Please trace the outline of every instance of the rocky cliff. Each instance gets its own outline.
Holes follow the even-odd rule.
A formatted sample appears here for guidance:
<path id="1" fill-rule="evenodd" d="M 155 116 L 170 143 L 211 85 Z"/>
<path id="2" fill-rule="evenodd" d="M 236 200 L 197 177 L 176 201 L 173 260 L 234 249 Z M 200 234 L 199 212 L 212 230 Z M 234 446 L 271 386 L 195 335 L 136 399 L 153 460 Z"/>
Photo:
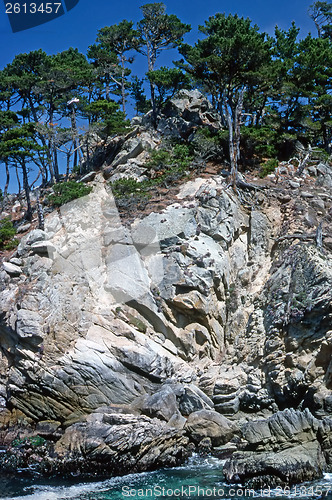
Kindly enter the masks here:
<path id="1" fill-rule="evenodd" d="M 181 136 L 190 134 L 194 122 L 219 127 L 207 105 L 198 107 L 196 93 L 174 102 L 169 115 L 159 120 L 159 132 L 150 132 L 144 122 L 115 147 L 109 144 L 101 155 L 100 146 L 94 146 L 101 171 L 88 176 L 93 187 L 91 194 L 47 215 L 45 231 L 34 229 L 23 237 L 17 249 L 0 272 L 1 400 L 2 443 L 10 445 L 14 464 L 33 459 L 12 445 L 14 439 L 26 444 L 32 435 L 46 439 L 44 468 L 48 471 L 65 470 L 69 462 L 82 471 L 103 466 L 106 471 L 116 473 L 172 465 L 184 459 L 194 447 L 207 451 L 231 441 L 228 450 L 238 448 L 240 454 L 255 451 L 248 439 L 248 424 L 252 433 L 289 408 L 302 423 L 296 437 L 279 446 L 280 436 L 275 439 L 263 433 L 261 452 L 288 449 L 296 463 L 303 430 L 309 435 L 307 451 L 314 473 L 283 477 L 276 465 L 280 483 L 312 478 L 332 466 L 330 437 L 332 402 L 332 293 L 331 240 L 328 233 L 331 222 L 331 168 L 321 164 L 296 179 L 286 169 L 281 181 L 272 175 L 255 190 L 233 193 L 222 173 L 196 175 L 171 190 L 172 194 L 160 209 L 147 209 L 130 218 L 120 218 L 108 179 L 130 174 L 138 179 L 147 174 L 144 165 L 150 149 L 158 146 L 166 129 Z M 229 480 L 251 476 L 256 466 L 259 485 L 269 473 L 249 462 L 235 455 L 228 467 Z M 323 245 L 315 243 L 316 228 L 322 223 Z M 302 422 L 304 414 L 311 425 Z"/>

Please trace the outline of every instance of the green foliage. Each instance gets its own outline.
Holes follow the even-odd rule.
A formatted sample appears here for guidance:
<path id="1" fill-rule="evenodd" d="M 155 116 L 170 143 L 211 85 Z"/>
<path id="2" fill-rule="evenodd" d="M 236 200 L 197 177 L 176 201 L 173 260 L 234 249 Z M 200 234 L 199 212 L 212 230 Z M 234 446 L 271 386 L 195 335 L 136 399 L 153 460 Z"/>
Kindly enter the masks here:
<path id="1" fill-rule="evenodd" d="M 142 6 L 141 10 L 143 14 L 143 19 L 138 23 L 137 27 L 139 34 L 138 41 L 139 45 L 137 50 L 142 54 L 146 56 L 148 61 L 148 72 L 154 71 L 157 58 L 162 50 L 174 48 L 178 46 L 183 41 L 183 37 L 191 28 L 191 25 L 182 23 L 176 15 L 170 15 L 166 14 L 166 6 L 162 3 L 149 3 Z M 155 94 L 155 84 L 150 80 L 151 101 L 154 119 L 156 119 L 157 105 Z"/>
<path id="2" fill-rule="evenodd" d="M 14 238 L 15 234 L 16 234 L 16 230 L 11 220 L 7 217 L 1 220 L 0 221 L 0 249 L 6 249 L 8 250 L 16 247 L 18 243 L 18 240 Z"/>
<path id="3" fill-rule="evenodd" d="M 261 167 L 259 176 L 262 178 L 263 178 L 270 174 L 274 172 L 275 168 L 277 167 L 279 162 L 278 161 L 276 158 L 270 158 L 272 159 L 268 159 Z"/>
<path id="4" fill-rule="evenodd" d="M 318 37 L 308 35 L 299 40 L 299 29 L 294 22 L 285 31 L 276 26 L 274 37 L 270 37 L 248 19 L 233 15 L 217 14 L 211 17 L 201 26 L 199 40 L 192 45 L 182 44 L 184 36 L 191 28 L 176 16 L 167 14 L 165 5 L 159 2 L 141 6 L 142 18 L 135 29 L 132 21 L 124 20 L 111 26 L 105 26 L 98 31 L 95 44 L 90 46 L 86 56 L 72 47 L 57 54 L 49 55 L 41 49 L 17 55 L 0 73 L 0 161 L 6 169 L 6 176 L 9 180 L 12 165 L 19 168 L 28 207 L 27 214 L 32 211 L 29 199 L 32 171 L 39 169 L 43 184 L 59 180 L 59 167 L 65 154 L 68 172 L 82 154 L 80 146 L 82 119 L 86 120 L 89 130 L 86 136 L 95 132 L 103 138 L 128 132 L 129 123 L 125 118 L 125 105 L 129 95 L 135 103 L 137 113 L 144 113 L 152 109 L 152 118 L 155 125 L 159 109 L 180 89 L 193 86 L 198 87 L 211 98 L 213 106 L 220 114 L 224 132 L 213 134 L 206 127 L 198 130 L 190 146 L 190 153 L 206 160 L 238 160 L 233 153 L 241 151 L 242 165 L 259 164 L 269 158 L 288 159 L 293 155 L 297 141 L 330 152 L 332 137 L 332 4 L 328 1 L 316 1 L 309 7 L 309 14 L 317 28 Z M 186 153 L 182 156 L 169 149 L 151 154 L 150 167 L 158 171 L 158 177 L 149 181 L 148 192 L 154 184 L 183 175 L 190 162 Z M 147 80 L 135 76 L 129 81 L 131 64 L 138 53 L 145 56 L 148 62 Z M 179 48 L 183 58 L 172 66 L 157 68 L 158 57 L 164 50 Z M 150 83 L 151 99 L 146 98 L 143 81 Z M 128 187 L 130 192 L 142 193 L 143 185 Z M 68 107 L 66 102 L 77 97 L 76 104 Z M 70 118 L 71 124 L 66 131 L 64 127 Z M 122 105 L 122 114 L 118 105 L 118 100 Z"/>
<path id="5" fill-rule="evenodd" d="M 74 165 L 72 169 L 72 173 L 75 175 L 79 175 L 80 173 L 80 165 Z"/>
<path id="6" fill-rule="evenodd" d="M 250 19 L 240 18 L 236 15 L 225 16 L 225 14 L 218 13 L 207 20 L 204 26 L 199 27 L 200 31 L 207 36 L 192 47 L 186 44 L 182 45 L 180 51 L 188 62 L 185 66 L 187 71 L 209 88 L 214 97 L 222 105 L 226 104 L 226 96 L 229 104 L 233 96 L 244 86 L 256 83 L 260 77 L 260 72 L 264 66 L 268 65 L 271 59 L 271 42 L 265 33 L 260 33 L 257 25 L 252 26 Z M 235 101 L 232 106 L 236 105 Z"/>
<path id="7" fill-rule="evenodd" d="M 143 79 L 140 79 L 136 76 L 132 78 L 130 90 L 130 94 L 134 100 L 137 114 L 142 113 L 147 113 L 151 108 L 151 102 L 146 97 L 145 93 L 143 89 Z"/>
<path id="8" fill-rule="evenodd" d="M 152 58 L 153 66 L 148 69 L 153 70 L 156 59 L 162 50 L 168 48 L 174 48 L 182 42 L 184 34 L 191 30 L 191 25 L 182 23 L 177 16 L 166 14 L 166 9 L 164 3 L 150 3 L 142 6 L 141 10 L 143 14 L 143 19 L 138 23 L 139 41 L 140 44 L 139 51 L 145 55 L 149 54 Z"/>
<path id="9" fill-rule="evenodd" d="M 143 321 L 138 318 L 137 318 L 128 312 L 126 314 L 129 324 L 133 325 L 137 330 L 143 333 L 146 333 L 147 329 L 147 326 Z"/>
<path id="10" fill-rule="evenodd" d="M 97 44 L 89 47 L 88 57 L 94 60 L 94 64 L 98 73 L 105 85 L 106 99 L 110 100 L 109 92 L 112 85 L 112 93 L 116 95 L 121 93 L 121 98 L 123 111 L 125 114 L 126 93 L 126 89 L 129 85 L 128 78 L 131 72 L 126 65 L 133 63 L 134 57 L 127 57 L 126 53 L 133 50 L 139 46 L 138 38 L 140 33 L 133 29 L 133 22 L 124 20 L 118 24 L 104 27 L 98 31 Z"/>
<path id="11" fill-rule="evenodd" d="M 7 111 L 4 111 L 0 110 L 0 131 L 7 130 L 18 123 L 19 120 L 17 115 L 15 112 L 6 110 Z"/>
<path id="12" fill-rule="evenodd" d="M 188 168 L 193 159 L 188 146 L 184 144 L 176 144 L 171 152 L 171 156 L 173 160 L 179 168 L 183 169 Z"/>
<path id="13" fill-rule="evenodd" d="M 298 46 L 297 39 L 300 29 L 296 27 L 295 23 L 293 21 L 288 31 L 280 29 L 277 25 L 275 28 L 275 38 L 273 42 L 273 52 L 274 56 L 284 63 L 289 63 L 297 55 L 298 51 Z"/>
<path id="14" fill-rule="evenodd" d="M 36 448 L 42 446 L 46 443 L 46 441 L 43 437 L 36 435 L 38 436 L 33 436 L 21 438 L 17 438 L 13 440 L 11 444 L 12 444 L 13 447 L 29 447 Z"/>
<path id="15" fill-rule="evenodd" d="M 56 96 L 63 98 L 64 92 L 68 92 L 74 90 L 79 90 L 91 81 L 93 77 L 93 69 L 90 64 L 89 64 L 85 55 L 79 52 L 77 48 L 70 47 L 70 48 L 61 52 L 51 56 L 51 72 L 44 74 L 44 82 L 49 84 L 51 93 L 56 92 Z M 69 94 L 64 94 L 71 98 L 73 96 Z M 53 81 L 49 78 L 53 76 Z"/>
<path id="16" fill-rule="evenodd" d="M 241 145 L 243 153 L 242 157 L 248 160 L 254 158 L 259 161 L 265 158 L 272 158 L 277 156 L 277 151 L 278 135 L 276 129 L 275 131 L 272 127 L 265 126 L 261 127 L 243 127 L 241 131 Z"/>
<path id="17" fill-rule="evenodd" d="M 244 104 L 250 91 L 252 96 L 263 86 L 269 73 L 268 68 L 272 60 L 272 41 L 265 33 L 260 33 L 257 25 L 252 25 L 250 19 L 240 18 L 236 15 L 227 15 L 219 13 L 210 17 L 199 29 L 206 37 L 197 41 L 194 46 L 182 45 L 180 51 L 185 58 L 186 62 L 183 67 L 208 90 L 229 131 L 229 157 L 231 164 L 231 173 L 234 184 L 235 182 L 239 156 L 241 115 L 243 111 Z M 257 105 L 256 101 L 253 97 L 251 102 Z"/>
<path id="18" fill-rule="evenodd" d="M 184 73 L 178 68 L 173 68 L 161 67 L 160 69 L 148 72 L 147 76 L 150 82 L 154 85 L 158 92 L 157 107 L 160 109 L 167 99 L 171 98 L 181 89 L 190 87 L 191 81 L 189 75 Z"/>
<path id="19" fill-rule="evenodd" d="M 193 139 L 190 144 L 191 148 L 196 156 L 205 160 L 220 161 L 225 158 L 224 151 L 227 147 L 227 142 L 228 134 L 223 131 L 219 131 L 215 133 L 211 131 L 206 127 L 198 129 Z"/>
<path id="20" fill-rule="evenodd" d="M 182 171 L 188 168 L 193 159 L 188 146 L 184 144 L 176 144 L 171 150 L 165 149 L 153 150 L 150 154 L 150 160 L 146 164 L 147 168 L 151 168 L 163 171 L 170 170 L 168 169 L 174 168 Z"/>
<path id="21" fill-rule="evenodd" d="M 73 181 L 69 181 L 56 184 L 53 187 L 54 194 L 49 195 L 48 198 L 49 201 L 53 206 L 58 207 L 75 199 L 88 195 L 91 191 L 93 187 L 87 186 L 83 183 Z"/>
<path id="22" fill-rule="evenodd" d="M 35 127 L 33 123 L 29 123 L 23 125 L 11 127 L 2 134 L 0 146 L 0 159 L 6 159 L 14 163 L 18 162 L 22 165 L 26 161 L 32 160 L 38 155 L 44 153 L 44 148 L 38 144 L 35 138 Z"/>
<path id="23" fill-rule="evenodd" d="M 111 183 L 113 193 L 115 197 L 120 197 L 136 193 L 143 196 L 147 194 L 146 190 L 147 186 L 146 181 L 139 182 L 132 178 L 121 178 Z"/>
<path id="24" fill-rule="evenodd" d="M 124 133 L 128 132 L 130 125 L 130 121 L 125 119 L 125 116 L 123 112 L 119 111 L 119 105 L 113 101 L 111 101 L 104 99 L 99 99 L 86 106 L 86 113 L 90 116 L 92 123 L 97 121 L 100 128 L 100 134 L 107 137 L 111 135 Z"/>
<path id="25" fill-rule="evenodd" d="M 158 176 L 145 181 L 139 182 L 131 178 L 123 178 L 116 181 L 111 184 L 114 196 L 118 198 L 135 195 L 139 198 L 150 196 L 150 192 L 155 186 L 162 185 L 166 185 L 183 177 L 190 166 L 193 159 L 188 146 L 183 144 L 177 144 L 170 150 L 166 149 L 154 150 L 150 152 L 150 159 L 146 165 L 150 170 L 158 171 Z"/>

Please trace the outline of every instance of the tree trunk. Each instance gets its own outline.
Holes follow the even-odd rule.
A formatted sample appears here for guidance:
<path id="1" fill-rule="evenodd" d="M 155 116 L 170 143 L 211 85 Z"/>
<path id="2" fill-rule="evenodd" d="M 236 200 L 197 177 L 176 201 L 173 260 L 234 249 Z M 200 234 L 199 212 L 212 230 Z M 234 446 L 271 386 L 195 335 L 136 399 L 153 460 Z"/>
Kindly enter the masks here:
<path id="1" fill-rule="evenodd" d="M 23 176 L 23 188 L 24 188 L 27 205 L 26 218 L 29 221 L 33 220 L 32 219 L 32 209 L 30 197 L 30 188 L 28 180 L 28 174 L 26 165 L 24 159 L 21 164 Z"/>
<path id="2" fill-rule="evenodd" d="M 76 121 L 76 117 L 74 105 L 71 106 L 73 106 L 72 110 L 71 119 L 71 123 L 73 138 L 74 156 L 73 167 L 77 166 L 78 164 L 78 156 L 81 161 L 83 157 L 80 146 L 79 137 L 78 137 Z"/>
<path id="3" fill-rule="evenodd" d="M 40 133 L 38 133 L 38 135 L 45 149 L 48 164 L 51 178 L 51 181 L 54 182 L 54 172 L 53 168 L 52 159 L 49 148 L 47 145 L 45 137 Z M 30 95 L 28 99 L 29 101 L 29 106 L 31 110 L 33 118 L 35 123 L 38 123 L 38 117 L 35 109 L 33 103 L 31 96 Z"/>
<path id="4" fill-rule="evenodd" d="M 157 116 L 157 112 L 155 96 L 155 87 L 154 83 L 150 82 L 150 90 L 151 98 L 152 110 L 153 124 L 155 128 L 156 126 Z"/>
<path id="5" fill-rule="evenodd" d="M 66 178 L 65 176 L 66 181 L 68 180 L 70 171 L 70 159 L 71 153 L 71 149 L 70 147 L 69 151 L 66 152 L 66 158 L 67 162 L 66 167 Z"/>
<path id="6" fill-rule="evenodd" d="M 20 179 L 18 171 L 18 169 L 17 164 L 15 168 L 16 173 L 16 177 L 18 185 L 18 189 L 19 199 L 21 196 L 21 186 Z"/>
<path id="7" fill-rule="evenodd" d="M 36 200 L 38 219 L 38 228 L 42 230 L 46 229 L 45 228 L 45 224 L 43 208 L 41 202 L 40 204 L 39 191 L 37 188 L 36 193 Z"/>
<path id="8" fill-rule="evenodd" d="M 241 134 L 240 129 L 241 123 L 241 119 L 243 107 L 243 100 L 246 89 L 245 86 L 240 92 L 238 98 L 237 104 L 232 118 L 231 109 L 231 103 L 226 104 L 225 108 L 228 127 L 229 133 L 229 150 L 231 167 L 230 172 L 230 176 L 231 184 L 234 190 L 236 189 L 237 179 L 238 165 L 238 161 L 240 157 L 240 144 Z"/>
<path id="9" fill-rule="evenodd" d="M 157 112 L 155 94 L 155 85 L 154 83 L 150 81 L 150 92 L 151 98 L 152 112 L 153 124 L 156 129 L 157 116 Z M 154 54 L 154 51 L 153 46 L 152 48 L 148 42 L 147 47 L 148 69 L 148 70 L 153 72 L 156 59 L 156 54 Z"/>
<path id="10" fill-rule="evenodd" d="M 59 168 L 58 161 L 58 156 L 56 147 L 54 143 L 53 144 L 53 150 L 54 166 L 54 170 L 56 181 L 59 182 L 60 180 Z"/>
<path id="11" fill-rule="evenodd" d="M 6 182 L 3 193 L 3 197 L 0 205 L 1 211 L 3 210 L 7 197 L 8 190 L 10 179 L 10 173 L 7 161 L 5 161 L 6 177 Z"/>
<path id="12" fill-rule="evenodd" d="M 50 123 L 51 131 L 49 145 L 49 150 L 53 156 L 53 164 L 55 180 L 57 182 L 59 182 L 60 178 L 59 177 L 59 171 L 57 157 L 57 152 L 54 140 L 54 135 L 53 137 L 54 130 L 54 126 L 53 122 L 54 116 L 52 105 L 52 102 L 51 104 L 50 119 Z"/>
<path id="13" fill-rule="evenodd" d="M 109 101 L 111 100 L 110 95 L 110 81 L 109 74 L 107 74 L 106 77 L 106 81 L 105 92 L 106 100 Z"/>
<path id="14" fill-rule="evenodd" d="M 230 166 L 231 164 L 230 173 L 230 177 L 231 183 L 234 189 L 236 185 L 237 167 L 236 151 L 234 147 L 233 124 L 231 115 L 227 106 L 226 107 L 226 111 L 227 119 L 229 134 L 229 146 Z"/>
<path id="15" fill-rule="evenodd" d="M 122 71 L 121 74 L 121 95 L 122 103 L 123 113 L 126 114 L 126 109 L 125 105 L 126 101 L 125 96 L 125 74 L 124 57 L 122 53 L 121 58 Z"/>

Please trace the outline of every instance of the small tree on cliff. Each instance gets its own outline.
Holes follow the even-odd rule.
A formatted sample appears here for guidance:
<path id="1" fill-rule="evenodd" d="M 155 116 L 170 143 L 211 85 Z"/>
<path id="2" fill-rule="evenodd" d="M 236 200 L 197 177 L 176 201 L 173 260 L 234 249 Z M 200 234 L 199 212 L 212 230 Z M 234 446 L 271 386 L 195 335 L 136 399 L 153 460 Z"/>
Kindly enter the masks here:
<path id="1" fill-rule="evenodd" d="M 142 6 L 141 9 L 144 17 L 138 24 L 137 30 L 140 34 L 138 51 L 147 57 L 148 63 L 148 72 L 154 71 L 157 58 L 161 51 L 177 47 L 183 40 L 183 35 L 191 30 L 191 25 L 182 23 L 176 15 L 170 15 L 166 14 L 166 9 L 164 3 L 150 3 Z M 155 82 L 150 80 L 151 101 L 154 121 L 156 120 L 157 110 L 155 92 Z"/>
<path id="2" fill-rule="evenodd" d="M 122 110 L 126 114 L 126 95 L 127 79 L 131 71 L 125 65 L 132 63 L 134 59 L 132 56 L 127 57 L 127 52 L 132 51 L 138 47 L 138 41 L 139 33 L 133 29 L 133 21 L 122 20 L 119 24 L 105 27 L 98 31 L 97 44 L 93 45 L 89 47 L 88 56 L 95 61 L 95 65 L 107 73 L 110 80 L 114 82 L 121 95 Z M 109 94 L 105 97 L 109 100 Z"/>

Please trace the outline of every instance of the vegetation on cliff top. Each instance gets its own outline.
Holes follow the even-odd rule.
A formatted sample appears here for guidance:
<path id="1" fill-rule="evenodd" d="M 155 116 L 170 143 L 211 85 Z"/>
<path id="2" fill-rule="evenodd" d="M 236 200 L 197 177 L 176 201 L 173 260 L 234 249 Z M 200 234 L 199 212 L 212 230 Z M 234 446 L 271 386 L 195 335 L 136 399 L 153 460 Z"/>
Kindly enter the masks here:
<path id="1" fill-rule="evenodd" d="M 73 47 L 57 54 L 48 55 L 41 49 L 16 56 L 0 73 L 0 162 L 5 171 L 3 193 L 6 199 L 11 172 L 16 170 L 20 191 L 22 183 L 27 203 L 26 219 L 31 219 L 30 189 L 39 178 L 43 186 L 61 181 L 61 165 L 66 161 L 67 171 L 85 162 L 89 169 L 89 141 L 95 132 L 104 139 L 128 131 L 129 123 L 126 114 L 129 102 L 133 103 L 138 113 L 152 108 L 152 123 L 156 124 L 158 116 L 171 97 L 179 90 L 185 88 L 198 88 L 209 97 L 224 129 L 223 136 L 204 137 L 217 151 L 218 145 L 227 141 L 228 147 L 219 148 L 223 153 L 219 159 L 230 163 L 232 176 L 235 183 L 239 161 L 245 169 L 251 164 L 269 162 L 266 171 L 278 160 L 289 160 L 298 141 L 305 147 L 311 145 L 330 153 L 331 143 L 332 78 L 331 3 L 316 1 L 308 11 L 317 29 L 317 36 L 308 35 L 300 40 L 298 28 L 293 22 L 287 31 L 276 26 L 274 37 L 264 33 L 247 18 L 217 13 L 199 27 L 200 37 L 192 46 L 184 42 L 184 37 L 192 28 L 173 14 L 167 14 L 163 3 L 145 4 L 141 9 L 143 18 L 136 24 L 126 20 L 98 31 L 95 44 L 90 46 L 86 56 Z M 178 48 L 180 56 L 174 67 L 156 67 L 161 50 Z M 143 79 L 131 74 L 131 65 L 135 57 L 143 57 L 147 60 L 147 74 Z"/>

